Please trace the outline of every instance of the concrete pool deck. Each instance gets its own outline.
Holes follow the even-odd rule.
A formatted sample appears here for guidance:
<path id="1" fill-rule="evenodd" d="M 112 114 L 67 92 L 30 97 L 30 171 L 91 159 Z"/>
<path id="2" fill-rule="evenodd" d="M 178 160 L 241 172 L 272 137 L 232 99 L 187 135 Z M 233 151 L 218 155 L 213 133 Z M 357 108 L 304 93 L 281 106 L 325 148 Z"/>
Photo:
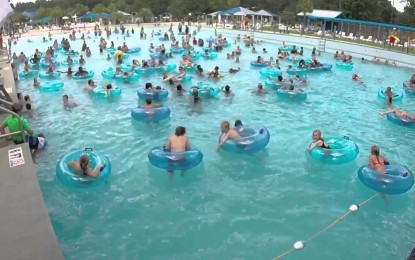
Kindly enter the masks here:
<path id="1" fill-rule="evenodd" d="M 51 259 L 55 260 L 64 259 L 51 223 L 48 212 L 43 199 L 35 169 L 31 156 L 28 144 L 15 145 L 12 141 L 4 142 L 3 139 L 0 143 L 0 221 L 0 259 L 33 259 L 46 260 Z M 4 86 L 13 101 L 17 101 L 17 95 L 12 70 L 10 64 L 4 63 L 0 63 L 0 73 L 4 78 Z M 0 116 L 1 121 L 10 114 L 2 113 Z"/>

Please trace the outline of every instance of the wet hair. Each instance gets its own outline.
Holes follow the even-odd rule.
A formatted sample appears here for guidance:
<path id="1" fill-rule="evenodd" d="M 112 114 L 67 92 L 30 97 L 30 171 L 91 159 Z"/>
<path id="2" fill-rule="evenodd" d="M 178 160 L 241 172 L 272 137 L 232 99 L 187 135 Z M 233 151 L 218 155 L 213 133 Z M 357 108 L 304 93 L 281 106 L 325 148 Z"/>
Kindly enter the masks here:
<path id="1" fill-rule="evenodd" d="M 217 66 L 215 66 L 214 70 L 219 70 L 219 67 Z"/>
<path id="2" fill-rule="evenodd" d="M 279 81 L 282 81 L 283 79 L 282 75 L 279 75 L 278 78 Z"/>
<path id="3" fill-rule="evenodd" d="M 83 171 L 85 175 L 86 170 L 87 171 L 89 163 L 89 157 L 86 155 L 82 155 L 79 160 L 80 167 Z"/>
<path id="4" fill-rule="evenodd" d="M 234 124 L 235 127 L 240 126 L 242 126 L 243 125 L 241 120 L 236 120 Z"/>
<path id="5" fill-rule="evenodd" d="M 145 86 L 146 89 L 149 89 L 153 87 L 152 84 L 153 83 L 146 83 Z"/>
<path id="6" fill-rule="evenodd" d="M 112 89 L 112 85 L 111 84 L 107 84 L 106 87 L 107 91 L 109 89 Z"/>
<path id="7" fill-rule="evenodd" d="M 31 110 L 32 109 L 31 104 L 27 103 L 29 104 L 26 104 L 26 110 Z"/>
<path id="8" fill-rule="evenodd" d="M 64 98 L 69 99 L 69 96 L 66 94 L 61 97 Z"/>
<path id="9" fill-rule="evenodd" d="M 185 127 L 181 126 L 177 126 L 179 127 L 176 127 L 175 134 L 177 136 L 181 136 L 185 135 L 186 131 Z"/>
<path id="10" fill-rule="evenodd" d="M 29 95 L 25 95 L 24 98 L 25 102 L 26 101 L 30 100 L 30 96 Z"/>
<path id="11" fill-rule="evenodd" d="M 221 124 L 221 128 L 223 125 L 224 128 L 229 129 L 230 129 L 230 123 L 227 121 L 223 121 Z"/>
<path id="12" fill-rule="evenodd" d="M 294 90 L 294 85 L 290 85 L 289 88 L 290 91 Z"/>
<path id="13" fill-rule="evenodd" d="M 146 104 L 150 105 L 152 103 L 152 99 L 151 98 L 147 98 L 146 100 Z"/>
<path id="14" fill-rule="evenodd" d="M 319 135 L 321 139 L 321 131 L 317 129 L 313 131 L 313 136 L 315 133 Z"/>
<path id="15" fill-rule="evenodd" d="M 230 91 L 230 86 L 228 85 L 225 86 L 225 91 L 228 92 Z"/>
<path id="16" fill-rule="evenodd" d="M 89 79 L 88 81 L 88 85 L 89 85 L 94 82 L 92 79 Z"/>
<path id="17" fill-rule="evenodd" d="M 161 90 L 162 88 L 160 86 L 156 86 L 156 90 Z"/>
<path id="18" fill-rule="evenodd" d="M 11 110 L 15 113 L 19 113 L 22 109 L 22 105 L 20 103 L 16 102 L 11 105 Z"/>
<path id="19" fill-rule="evenodd" d="M 181 84 L 180 84 L 176 86 L 177 90 L 179 90 L 179 91 L 183 89 Z"/>
<path id="20" fill-rule="evenodd" d="M 17 94 L 17 98 L 20 99 L 22 98 L 22 93 L 18 92 Z"/>
<path id="21" fill-rule="evenodd" d="M 377 156 L 379 156 L 380 152 L 380 150 L 379 146 L 375 146 L 377 145 L 371 147 L 371 154 Z"/>

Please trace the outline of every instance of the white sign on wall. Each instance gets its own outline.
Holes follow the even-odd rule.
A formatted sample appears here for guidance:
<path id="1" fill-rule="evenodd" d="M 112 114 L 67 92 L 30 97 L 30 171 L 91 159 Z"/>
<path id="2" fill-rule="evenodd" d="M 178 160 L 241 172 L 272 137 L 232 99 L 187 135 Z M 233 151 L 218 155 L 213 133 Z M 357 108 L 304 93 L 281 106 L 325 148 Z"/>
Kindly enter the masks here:
<path id="1" fill-rule="evenodd" d="M 24 158 L 23 156 L 23 152 L 21 147 L 19 147 L 17 148 L 11 149 L 8 151 L 9 161 L 10 168 L 18 166 L 25 164 Z"/>

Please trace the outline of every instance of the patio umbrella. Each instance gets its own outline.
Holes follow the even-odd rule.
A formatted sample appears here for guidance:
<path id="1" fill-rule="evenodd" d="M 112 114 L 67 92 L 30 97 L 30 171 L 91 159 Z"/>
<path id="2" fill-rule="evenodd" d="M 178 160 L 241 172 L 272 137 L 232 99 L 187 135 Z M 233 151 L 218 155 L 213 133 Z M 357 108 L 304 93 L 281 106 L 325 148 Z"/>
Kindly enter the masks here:
<path id="1" fill-rule="evenodd" d="M 231 15 L 238 16 L 245 16 L 247 15 L 243 12 L 239 11 L 234 13 Z"/>
<path id="2" fill-rule="evenodd" d="M 61 18 L 64 20 L 68 20 L 70 18 L 66 16 L 65 16 Z"/>

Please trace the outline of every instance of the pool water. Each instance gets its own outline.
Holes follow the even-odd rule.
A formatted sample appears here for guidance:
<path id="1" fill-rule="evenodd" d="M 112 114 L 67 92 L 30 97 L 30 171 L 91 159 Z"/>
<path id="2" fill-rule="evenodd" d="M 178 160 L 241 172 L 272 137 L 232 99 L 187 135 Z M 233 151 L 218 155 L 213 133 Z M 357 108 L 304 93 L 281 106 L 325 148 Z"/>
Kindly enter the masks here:
<path id="1" fill-rule="evenodd" d="M 36 115 L 28 120 L 32 128 L 45 134 L 49 145 L 39 156 L 36 168 L 45 202 L 62 250 L 66 259 L 270 259 L 292 248 L 295 241 L 306 239 L 345 213 L 351 204 L 356 204 L 376 193 L 360 183 L 357 177 L 357 168 L 367 163 L 371 145 L 380 145 L 382 153 L 391 161 L 409 166 L 413 164 L 413 143 L 415 131 L 393 124 L 377 113 L 389 108 L 377 97 L 377 91 L 393 85 L 402 90 L 402 82 L 408 80 L 413 73 L 409 69 L 356 62 L 353 71 L 337 69 L 330 53 L 317 58 L 334 64 L 332 72 L 308 74 L 307 101 L 293 101 L 278 98 L 274 89 L 262 97 L 249 92 L 260 82 L 264 82 L 257 68 L 251 68 L 249 62 L 258 56 L 241 45 L 243 52 L 239 64 L 226 59 L 226 54 L 236 47 L 233 43 L 231 48 L 219 54 L 216 60 L 199 59 L 198 63 L 207 71 L 218 65 L 223 72 L 240 66 L 241 72 L 228 75 L 216 82 L 219 86 L 230 85 L 235 95 L 232 101 L 221 94 L 215 99 L 204 99 L 199 107 L 191 106 L 190 95 L 178 96 L 171 92 L 165 104 L 172 111 L 170 120 L 156 124 L 144 124 L 131 121 L 130 110 L 139 104 L 136 91 L 148 82 L 170 89 L 169 85 L 161 82 L 161 74 L 142 78 L 135 84 L 114 83 L 124 91 L 119 99 L 95 100 L 82 90 L 87 80 L 76 81 L 64 79 L 65 85 L 62 92 L 41 93 L 34 89 L 31 80 L 20 81 L 17 86 L 19 91 L 31 96 Z M 286 259 L 405 259 L 415 243 L 415 195 L 410 190 L 407 194 L 391 197 L 389 206 L 379 197 L 375 199 L 334 227 L 311 242 L 304 250 L 291 253 Z M 112 174 L 105 184 L 89 189 L 72 189 L 61 184 L 55 174 L 56 163 L 65 153 L 89 147 L 108 156 L 112 164 Z M 167 173 L 149 164 L 147 154 L 153 147 L 163 145 L 179 124 L 185 126 L 192 146 L 204 152 L 203 162 L 199 166 L 184 173 L 177 173 L 170 182 Z M 228 120 L 232 123 L 239 118 L 245 123 L 259 123 L 267 127 L 271 134 L 271 140 L 266 150 L 255 157 L 216 151 L 221 120 Z M 340 166 L 323 165 L 311 160 L 305 151 L 314 129 L 321 129 L 325 136 L 348 136 L 358 144 L 361 153 L 354 162 Z M 93 54 L 84 67 L 95 72 L 94 80 L 101 80 L 101 72 L 109 67 L 115 67 L 114 60 L 106 61 L 105 56 L 98 53 L 98 37 L 86 40 Z M 148 40 L 138 40 L 138 28 L 135 35 L 125 40 L 130 48 L 142 47 L 141 53 L 129 55 L 140 60 L 149 58 L 148 47 L 150 42 L 161 44 L 156 36 L 151 40 L 150 29 L 146 29 Z M 34 37 L 32 44 L 21 40 L 12 51 L 32 54 L 35 47 L 43 51 L 49 45 Z M 266 41 L 256 49 L 266 48 L 269 52 L 264 58 L 275 57 L 280 41 Z M 79 105 L 72 110 L 65 110 L 60 102 L 62 94 L 67 94 Z M 396 105 L 399 109 L 411 109 L 415 104 L 415 97 L 406 96 Z M 353 72 L 363 77 L 364 85 L 356 84 L 350 79 Z M 201 81 L 213 83 L 193 75 L 192 84 L 183 84 L 187 88 Z M 112 39 L 117 47 L 124 41 L 120 35 L 113 34 Z M 208 38 L 213 32 L 203 28 L 197 37 Z M 82 40 L 71 42 L 73 50 L 81 50 Z M 180 54 L 167 62 L 179 64 Z M 305 56 L 310 56 L 312 50 L 306 49 Z M 286 68 L 289 62 L 282 62 L 281 67 Z M 58 60 L 66 59 L 59 55 Z"/>

